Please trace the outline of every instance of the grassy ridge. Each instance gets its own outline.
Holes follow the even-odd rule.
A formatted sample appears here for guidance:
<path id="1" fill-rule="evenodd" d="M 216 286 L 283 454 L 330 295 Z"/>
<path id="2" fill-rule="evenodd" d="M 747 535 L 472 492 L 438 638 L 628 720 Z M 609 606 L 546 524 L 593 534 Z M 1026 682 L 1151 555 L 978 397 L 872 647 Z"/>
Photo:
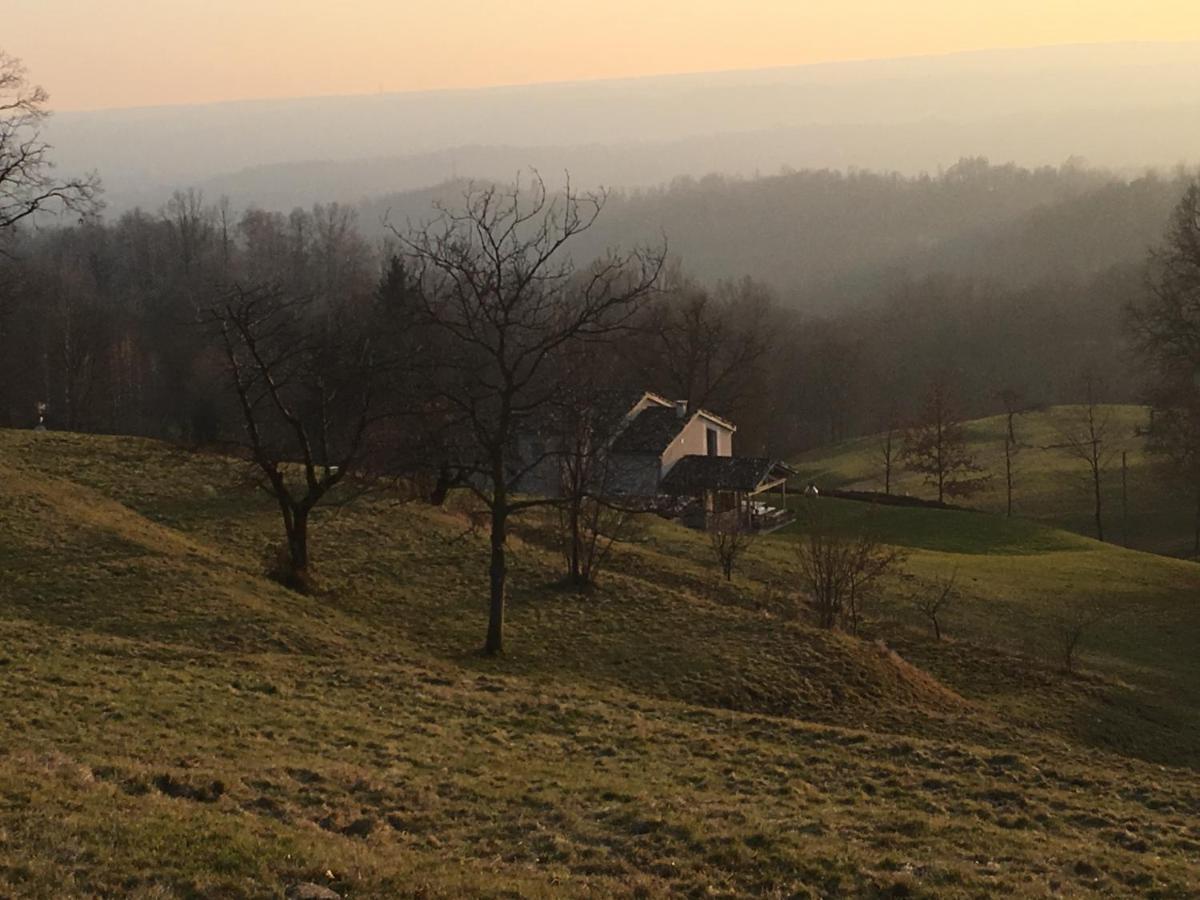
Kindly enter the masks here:
<path id="1" fill-rule="evenodd" d="M 1110 423 L 1109 463 L 1103 478 L 1103 505 L 1107 539 L 1130 547 L 1178 556 L 1191 556 L 1195 508 L 1194 491 L 1163 471 L 1158 460 L 1146 452 L 1145 438 L 1138 433 L 1148 425 L 1148 410 L 1138 406 L 1105 407 Z M 1079 411 L 1074 407 L 1059 407 L 1018 416 L 1014 427 L 1022 447 L 1015 459 L 1014 513 L 1018 516 L 1089 536 L 1095 536 L 1091 487 L 1085 464 L 1056 446 L 1062 444 L 1061 423 Z M 797 462 L 802 478 L 827 487 L 883 490 L 883 473 L 878 438 L 867 437 L 804 454 Z M 1006 424 L 1003 416 L 974 420 L 966 425 L 970 449 L 992 478 L 986 489 L 969 500 L 970 506 L 1001 514 L 1006 508 L 1003 452 Z M 918 475 L 900 471 L 893 473 L 893 493 L 933 497 Z M 1122 503 L 1121 451 L 1127 455 L 1126 504 Z"/>
<path id="2" fill-rule="evenodd" d="M 793 618 L 795 565 L 787 533 L 759 541 L 733 585 L 720 583 L 701 537 L 657 522 L 638 545 L 621 549 L 601 591 L 582 597 L 553 589 L 559 566 L 544 521 L 529 519 L 515 536 L 510 656 L 495 661 L 475 655 L 484 622 L 483 542 L 462 510 L 433 510 L 381 494 L 318 517 L 313 540 L 324 596 L 299 599 L 260 577 L 262 549 L 278 528 L 267 500 L 242 487 L 240 465 L 137 440 L 0 432 L 0 684 L 0 896 L 273 897 L 298 881 L 319 881 L 349 896 L 947 896 L 1152 893 L 1184 897 L 1200 891 L 1200 780 L 1188 751 L 1196 712 L 1158 685 L 1188 672 L 1174 656 L 1195 630 L 1146 659 L 1107 638 L 1088 652 L 1089 675 L 1065 680 L 1014 641 L 972 638 L 989 602 L 1019 616 L 1044 613 L 1056 591 L 1105 584 L 1155 611 L 1164 630 L 1196 623 L 1181 598 L 1195 591 L 1194 568 L 1014 522 L 943 547 L 935 520 L 916 530 L 899 518 L 887 527 L 910 544 L 909 575 L 891 586 L 871 626 L 895 649 L 811 629 Z M 981 567 L 951 626 L 961 639 L 937 647 L 906 620 L 906 593 L 919 590 L 951 560 Z M 1161 708 L 1178 718 L 1143 724 L 1155 747 L 1139 745 L 1126 717 Z M 1006 548 L 995 557 L 980 551 L 992 539 Z M 1003 565 L 1023 573 L 1007 588 Z"/>
<path id="3" fill-rule="evenodd" d="M 892 507 L 823 498 L 817 501 L 836 518 L 870 529 L 882 540 L 905 551 L 904 572 L 877 602 L 875 629 L 906 654 L 967 694 L 1025 719 L 1060 728 L 1078 739 L 1096 741 L 1148 758 L 1199 765 L 1200 723 L 1200 659 L 1192 649 L 1200 645 L 1200 565 L 1120 548 L 1032 522 L 971 511 Z M 1111 682 L 1088 700 L 1057 697 L 1040 668 L 1056 658 L 1055 618 L 1079 600 L 1089 601 L 1105 618 L 1088 631 L 1081 650 L 1086 666 Z M 917 631 L 927 628 L 914 600 L 933 583 L 953 576 L 956 596 L 942 619 L 948 634 L 970 645 L 957 650 L 910 640 L 905 629 Z M 787 545 L 798 525 L 773 538 Z M 788 550 L 778 547 L 780 564 L 786 564 Z"/>

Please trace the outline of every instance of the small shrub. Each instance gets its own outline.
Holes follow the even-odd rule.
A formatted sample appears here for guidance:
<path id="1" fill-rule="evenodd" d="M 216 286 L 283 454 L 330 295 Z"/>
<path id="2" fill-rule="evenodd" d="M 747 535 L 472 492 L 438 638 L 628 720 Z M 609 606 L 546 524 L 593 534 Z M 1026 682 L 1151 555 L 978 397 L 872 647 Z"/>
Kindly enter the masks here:
<path id="1" fill-rule="evenodd" d="M 820 500 L 806 500 L 799 511 L 800 537 L 796 544 L 801 586 L 811 598 L 819 628 L 842 628 L 857 635 L 861 623 L 863 602 L 876 590 L 880 581 L 898 567 L 901 557 L 897 551 L 880 543 L 866 526 L 853 527 L 836 521 Z"/>
<path id="2" fill-rule="evenodd" d="M 953 599 L 958 572 L 956 568 L 948 577 L 935 583 L 933 590 L 922 593 L 917 598 L 917 606 L 919 611 L 929 622 L 934 632 L 936 640 L 941 641 L 943 636 L 942 625 L 942 617 L 946 608 Z"/>
<path id="3" fill-rule="evenodd" d="M 726 581 L 731 581 L 734 567 L 754 542 L 755 532 L 742 522 L 740 510 L 718 516 L 709 526 L 710 545 Z"/>
<path id="4" fill-rule="evenodd" d="M 1106 611 L 1096 606 L 1092 601 L 1082 599 L 1067 604 L 1052 617 L 1050 624 L 1050 634 L 1054 657 L 1061 667 L 1062 671 L 1069 674 L 1076 670 L 1078 651 L 1084 640 L 1096 626 L 1109 617 Z"/>

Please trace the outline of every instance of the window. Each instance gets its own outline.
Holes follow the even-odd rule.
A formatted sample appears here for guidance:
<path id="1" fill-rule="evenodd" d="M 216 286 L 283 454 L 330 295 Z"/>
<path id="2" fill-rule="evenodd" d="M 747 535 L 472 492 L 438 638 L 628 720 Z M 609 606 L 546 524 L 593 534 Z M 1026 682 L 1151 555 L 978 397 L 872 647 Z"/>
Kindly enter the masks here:
<path id="1" fill-rule="evenodd" d="M 712 456 L 719 456 L 719 434 L 716 428 L 706 427 L 707 455 Z"/>

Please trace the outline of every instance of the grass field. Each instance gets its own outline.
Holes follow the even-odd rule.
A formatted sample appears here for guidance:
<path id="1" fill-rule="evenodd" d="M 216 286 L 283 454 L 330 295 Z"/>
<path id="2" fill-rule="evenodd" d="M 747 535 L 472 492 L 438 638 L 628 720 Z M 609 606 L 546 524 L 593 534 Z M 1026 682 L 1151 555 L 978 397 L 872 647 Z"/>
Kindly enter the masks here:
<path id="1" fill-rule="evenodd" d="M 381 493 L 318 517 L 313 540 L 322 595 L 300 598 L 261 577 L 263 551 L 278 529 L 270 504 L 244 487 L 239 463 L 134 439 L 0 431 L 0 849 L 0 897 L 278 897 L 298 882 L 317 882 L 347 897 L 568 896 L 1195 896 L 1200 890 L 1200 675 L 1196 667 L 1200 566 L 1105 545 L 1041 525 L 967 512 L 879 509 L 869 525 L 906 551 L 904 568 L 874 605 L 864 639 L 809 628 L 797 592 L 791 533 L 759 539 L 731 585 L 721 581 L 702 535 L 653 521 L 638 544 L 621 547 L 599 590 L 584 596 L 555 589 L 560 570 L 547 519 L 528 519 L 515 534 L 508 655 L 494 660 L 477 655 L 485 620 L 486 549 L 463 508 L 434 509 Z M 1064 602 L 1093 596 L 1117 615 L 1086 638 L 1081 674 L 1062 675 L 1044 648 L 1045 625 Z M 962 589 L 948 617 L 949 642 L 933 642 L 912 611 L 912 597 L 955 568 Z M 838 517 L 869 515 L 865 505 L 830 502 Z"/>
<path id="2" fill-rule="evenodd" d="M 1138 549 L 1178 556 L 1192 556 L 1196 503 L 1193 489 L 1162 470 L 1161 463 L 1146 453 L 1145 438 L 1138 433 L 1148 425 L 1148 410 L 1138 406 L 1104 407 L 1110 424 L 1107 468 L 1103 477 L 1103 513 L 1108 540 Z M 1060 407 L 1018 415 L 1014 427 L 1022 447 L 1015 458 L 1014 513 L 1021 517 L 1095 537 L 1089 470 L 1084 463 L 1055 446 L 1063 443 L 1060 423 L 1078 412 L 1078 408 Z M 812 480 L 829 488 L 883 490 L 883 472 L 878 438 L 869 437 L 810 452 L 797 461 L 802 481 Z M 963 502 L 990 512 L 1004 512 L 1006 505 L 1003 450 L 1006 425 L 1004 416 L 972 421 L 966 425 L 971 449 L 992 478 L 984 491 Z M 936 494 L 913 473 L 898 472 L 893 474 L 893 492 L 934 499 Z M 1121 452 L 1126 456 L 1126 478 L 1122 489 Z"/>

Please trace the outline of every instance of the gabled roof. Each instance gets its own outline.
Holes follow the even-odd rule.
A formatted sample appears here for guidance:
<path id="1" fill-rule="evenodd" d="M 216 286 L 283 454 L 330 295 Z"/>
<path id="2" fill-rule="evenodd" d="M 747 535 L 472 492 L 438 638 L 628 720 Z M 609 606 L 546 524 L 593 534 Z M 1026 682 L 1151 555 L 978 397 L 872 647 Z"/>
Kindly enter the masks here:
<path id="1" fill-rule="evenodd" d="M 631 407 L 642 400 L 647 399 L 656 404 L 666 407 L 674 407 L 676 404 L 664 396 L 652 391 L 642 391 L 636 395 L 634 403 L 630 403 Z"/>
<path id="2" fill-rule="evenodd" d="M 731 432 L 736 431 L 736 425 L 707 410 L 701 409 L 686 415 L 680 416 L 677 403 L 673 403 L 660 395 L 644 390 L 630 406 L 634 407 L 643 400 L 649 400 L 650 404 L 634 415 L 613 444 L 612 451 L 620 453 L 645 453 L 662 454 L 693 419 L 698 416 L 727 429 Z"/>
<path id="3" fill-rule="evenodd" d="M 735 425 L 730 421 L 706 409 L 699 409 L 695 414 L 704 418 L 733 432 L 737 430 Z"/>
<path id="4" fill-rule="evenodd" d="M 707 456 L 703 455 L 686 455 L 672 466 L 662 482 L 663 491 L 672 494 L 691 494 L 704 490 L 735 491 L 745 493 L 754 493 L 779 483 L 794 475 L 795 471 L 785 464 L 765 458 Z"/>
<path id="5" fill-rule="evenodd" d="M 674 407 L 649 406 L 637 414 L 620 433 L 613 444 L 612 451 L 620 453 L 644 453 L 660 455 L 665 451 L 686 426 L 690 418 L 681 418 Z"/>

